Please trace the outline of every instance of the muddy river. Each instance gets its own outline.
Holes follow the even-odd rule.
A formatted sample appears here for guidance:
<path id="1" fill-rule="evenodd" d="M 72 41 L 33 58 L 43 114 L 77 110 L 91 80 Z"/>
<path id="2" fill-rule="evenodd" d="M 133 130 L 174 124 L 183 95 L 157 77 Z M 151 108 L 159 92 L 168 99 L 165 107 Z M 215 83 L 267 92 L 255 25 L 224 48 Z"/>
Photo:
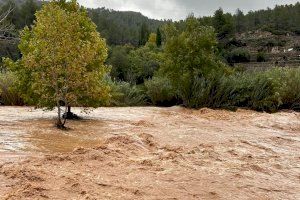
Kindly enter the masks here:
<path id="1" fill-rule="evenodd" d="M 168 108 L 142 107 L 130 108 L 100 108 L 86 113 L 75 107 L 73 111 L 83 117 L 84 121 L 67 121 L 68 131 L 57 130 L 54 126 L 56 111 L 46 112 L 26 107 L 0 107 L 0 199 L 163 199 L 294 199 L 300 199 L 300 114 L 289 111 L 273 114 L 261 113 L 245 110 L 234 112 L 207 109 L 195 110 L 190 110 L 178 107 Z"/>

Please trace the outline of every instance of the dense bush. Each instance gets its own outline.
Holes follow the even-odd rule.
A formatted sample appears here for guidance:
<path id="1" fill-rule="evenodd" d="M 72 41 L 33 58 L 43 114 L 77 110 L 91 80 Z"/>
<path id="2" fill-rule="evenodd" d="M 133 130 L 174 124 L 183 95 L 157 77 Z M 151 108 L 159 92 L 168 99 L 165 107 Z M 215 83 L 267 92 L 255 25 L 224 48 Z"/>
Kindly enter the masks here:
<path id="1" fill-rule="evenodd" d="M 259 62 L 266 62 L 266 56 L 264 52 L 263 51 L 259 51 L 257 54 L 257 56 L 256 61 Z"/>
<path id="2" fill-rule="evenodd" d="M 251 58 L 249 50 L 242 48 L 237 48 L 230 51 L 226 56 L 226 60 L 227 58 L 228 63 L 241 63 L 250 62 L 250 58 Z"/>
<path id="3" fill-rule="evenodd" d="M 13 86 L 16 81 L 16 80 L 15 76 L 11 73 L 0 73 L 0 106 L 1 104 L 8 105 L 23 105 L 23 102 L 20 96 Z"/>
<path id="4" fill-rule="evenodd" d="M 111 83 L 112 93 L 112 97 L 110 105 L 113 106 L 140 106 L 147 105 L 148 101 L 147 94 L 146 96 L 145 89 L 141 87 L 143 86 L 131 85 L 130 83 L 124 82 L 118 82 L 114 83 Z"/>
<path id="5" fill-rule="evenodd" d="M 161 60 L 161 56 L 160 51 L 152 48 L 148 45 L 137 49 L 130 52 L 128 57 L 129 59 L 130 66 L 127 80 L 128 79 L 130 83 L 135 84 L 143 84 L 145 80 L 146 80 L 153 77 L 155 72 L 156 71 L 157 71 L 160 65 Z"/>
<path id="6" fill-rule="evenodd" d="M 161 54 L 159 49 L 150 47 L 150 45 L 135 49 L 131 46 L 128 45 L 124 46 L 118 46 L 111 48 L 110 53 L 108 60 L 108 64 L 112 65 L 111 75 L 114 80 L 128 82 L 132 84 L 143 84 L 146 79 L 152 78 L 154 74 L 158 69 L 160 65 L 161 59 Z"/>
<path id="7" fill-rule="evenodd" d="M 281 80 L 280 95 L 282 103 L 280 107 L 280 108 L 289 109 L 300 110 L 300 70 L 298 69 L 290 69 L 292 70 L 286 69 L 280 69 L 277 75 Z"/>
<path id="8" fill-rule="evenodd" d="M 167 106 L 176 104 L 176 101 L 175 92 L 169 79 L 165 77 L 154 77 L 154 78 L 145 82 L 146 90 L 147 90 L 147 94 L 151 100 L 151 102 L 155 105 L 163 106 Z"/>

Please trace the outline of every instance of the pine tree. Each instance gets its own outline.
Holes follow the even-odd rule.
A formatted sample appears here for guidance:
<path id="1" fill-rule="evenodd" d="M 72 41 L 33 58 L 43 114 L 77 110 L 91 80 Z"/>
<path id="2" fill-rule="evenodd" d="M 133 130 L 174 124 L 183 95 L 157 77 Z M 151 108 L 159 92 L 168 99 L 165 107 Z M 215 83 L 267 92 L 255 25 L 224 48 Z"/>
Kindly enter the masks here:
<path id="1" fill-rule="evenodd" d="M 140 34 L 139 42 L 139 46 L 143 46 L 147 43 L 150 33 L 148 26 L 146 23 L 143 23 L 141 27 Z"/>
<path id="2" fill-rule="evenodd" d="M 217 34 L 218 39 L 222 42 L 227 40 L 231 37 L 234 32 L 233 22 L 232 15 L 230 14 L 224 14 L 222 8 L 219 8 L 215 13 L 213 19 L 213 25 Z"/>
<path id="3" fill-rule="evenodd" d="M 159 28 L 157 28 L 156 39 L 156 43 L 157 47 L 160 47 L 162 44 L 162 37 L 161 32 Z"/>
<path id="4" fill-rule="evenodd" d="M 213 25 L 215 29 L 215 30 L 217 33 L 221 33 L 223 28 L 226 23 L 226 19 L 224 15 L 223 10 L 224 9 L 220 8 L 216 11 L 215 11 L 213 19 Z"/>
<path id="5" fill-rule="evenodd" d="M 237 9 L 235 19 L 235 24 L 236 32 L 240 33 L 244 31 L 245 29 L 245 21 L 244 17 L 245 17 L 243 12 L 239 9 Z"/>

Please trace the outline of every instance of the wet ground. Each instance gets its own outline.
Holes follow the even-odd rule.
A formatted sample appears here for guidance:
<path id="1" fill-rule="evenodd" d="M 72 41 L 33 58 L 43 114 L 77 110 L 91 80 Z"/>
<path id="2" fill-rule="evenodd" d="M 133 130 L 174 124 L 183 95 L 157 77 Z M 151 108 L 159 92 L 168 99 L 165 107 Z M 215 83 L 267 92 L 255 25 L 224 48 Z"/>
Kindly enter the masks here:
<path id="1" fill-rule="evenodd" d="M 300 199 L 300 114 L 289 111 L 271 114 L 242 110 L 235 112 L 208 109 L 192 110 L 177 107 L 169 108 L 101 108 L 87 114 L 81 113 L 85 120 L 80 121 L 71 121 L 66 124 L 71 129 L 67 131 L 59 131 L 54 126 L 55 112 L 45 112 L 25 107 L 0 107 L 0 199 L 294 199 Z M 78 114 L 80 110 L 76 108 L 74 112 Z"/>

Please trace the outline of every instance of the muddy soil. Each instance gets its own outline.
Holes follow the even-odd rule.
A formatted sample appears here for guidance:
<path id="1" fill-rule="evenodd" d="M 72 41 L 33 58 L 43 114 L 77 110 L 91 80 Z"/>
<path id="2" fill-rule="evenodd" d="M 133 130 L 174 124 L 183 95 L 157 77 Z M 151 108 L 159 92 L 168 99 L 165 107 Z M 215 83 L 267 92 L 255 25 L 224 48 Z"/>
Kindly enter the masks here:
<path id="1" fill-rule="evenodd" d="M 23 107 L 0 107 L 0 199 L 137 199 L 181 199 L 185 200 L 202 199 L 260 199 L 300 199 L 300 113 L 286 111 L 274 114 L 260 113 L 252 111 L 242 110 L 235 112 L 208 109 L 192 110 L 177 107 L 169 108 L 100 108 L 88 114 L 81 114 L 86 120 L 68 122 L 69 130 L 65 132 L 57 130 L 53 125 L 55 112 L 46 112 Z M 78 113 L 79 109 L 73 110 Z"/>

